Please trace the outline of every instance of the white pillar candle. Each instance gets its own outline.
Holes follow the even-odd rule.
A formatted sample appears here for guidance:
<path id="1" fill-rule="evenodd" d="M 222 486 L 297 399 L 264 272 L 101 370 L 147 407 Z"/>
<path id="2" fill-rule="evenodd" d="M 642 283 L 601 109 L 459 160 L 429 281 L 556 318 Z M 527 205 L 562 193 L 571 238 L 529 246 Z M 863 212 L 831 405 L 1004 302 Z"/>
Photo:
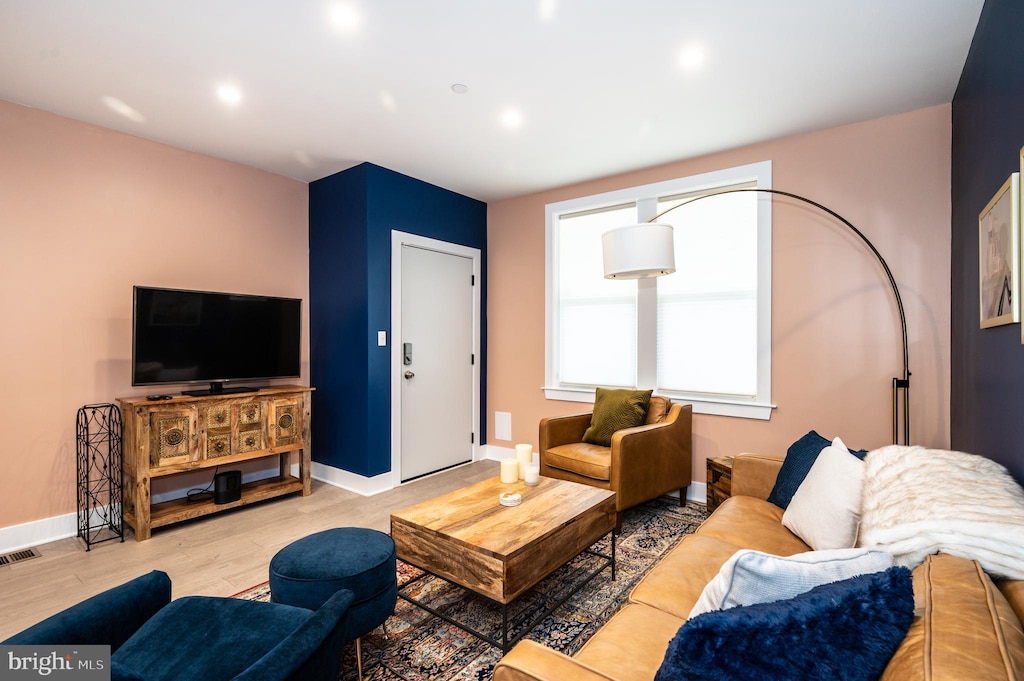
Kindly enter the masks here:
<path id="1" fill-rule="evenodd" d="M 519 466 L 518 471 L 518 479 L 524 479 L 525 473 L 525 467 L 533 462 L 533 449 L 532 444 L 518 444 L 515 446 L 516 458 Z"/>
<path id="2" fill-rule="evenodd" d="M 540 467 L 539 464 L 533 463 L 525 465 L 525 471 L 524 478 L 525 484 L 531 486 L 539 484 L 539 471 Z"/>
<path id="3" fill-rule="evenodd" d="M 513 458 L 500 460 L 500 482 L 507 484 L 517 482 L 519 478 L 518 473 L 519 466 L 517 460 Z"/>

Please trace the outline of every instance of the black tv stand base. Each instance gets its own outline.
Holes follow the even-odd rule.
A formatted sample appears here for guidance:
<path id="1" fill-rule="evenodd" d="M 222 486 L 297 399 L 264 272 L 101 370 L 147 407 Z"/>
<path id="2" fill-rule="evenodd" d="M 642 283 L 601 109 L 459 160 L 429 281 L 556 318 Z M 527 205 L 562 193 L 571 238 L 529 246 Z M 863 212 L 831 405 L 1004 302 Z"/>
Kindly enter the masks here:
<path id="1" fill-rule="evenodd" d="M 211 383 L 210 388 L 184 391 L 181 392 L 182 395 L 195 397 L 210 396 L 241 393 L 258 392 L 257 388 L 245 386 L 234 386 L 226 387 L 221 383 Z"/>

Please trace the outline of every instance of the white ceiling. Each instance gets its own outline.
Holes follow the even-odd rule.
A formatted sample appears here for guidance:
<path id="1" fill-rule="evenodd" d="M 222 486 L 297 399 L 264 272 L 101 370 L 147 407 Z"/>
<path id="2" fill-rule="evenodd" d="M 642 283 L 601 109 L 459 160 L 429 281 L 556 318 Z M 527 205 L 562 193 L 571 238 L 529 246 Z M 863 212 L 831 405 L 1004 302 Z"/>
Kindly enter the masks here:
<path id="1" fill-rule="evenodd" d="M 761 141 L 951 102 L 984 0 L 222 0 L 0 0 L 0 98 L 310 182 L 365 160 L 482 200 L 491 201 Z M 216 87 L 226 81 L 240 88 L 242 100 L 232 107 L 217 100 Z M 696 69 L 680 66 L 680 52 L 700 48 L 704 62 Z M 522 115 L 518 129 L 507 129 L 499 119 L 510 107 Z M 353 29 L 338 24 L 347 11 L 359 17 Z M 119 114 L 110 108 L 111 97 L 130 108 Z M 469 87 L 465 95 L 452 92 L 455 82 Z"/>

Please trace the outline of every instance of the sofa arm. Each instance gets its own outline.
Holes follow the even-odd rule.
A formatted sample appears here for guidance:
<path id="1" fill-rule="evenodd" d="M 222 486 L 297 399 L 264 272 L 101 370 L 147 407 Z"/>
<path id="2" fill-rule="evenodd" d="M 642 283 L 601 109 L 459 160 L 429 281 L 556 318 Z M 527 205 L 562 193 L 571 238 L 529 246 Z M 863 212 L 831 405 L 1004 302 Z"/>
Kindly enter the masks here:
<path id="1" fill-rule="evenodd" d="M 566 655 L 529 640 L 523 640 L 498 662 L 493 671 L 492 681 L 520 681 L 537 680 L 562 681 L 569 679 L 576 681 L 611 681 L 611 678 L 581 663 Z"/>
<path id="2" fill-rule="evenodd" d="M 147 574 L 96 595 L 64 610 L 2 642 L 7 645 L 53 645 L 57 644 L 110 645 L 113 653 L 157 612 L 171 601 L 171 583 L 167 573 L 155 570 Z"/>
<path id="3" fill-rule="evenodd" d="M 748 453 L 742 453 L 735 456 L 732 469 L 731 496 L 749 496 L 767 500 L 773 488 L 785 456 Z"/>
<path id="4" fill-rule="evenodd" d="M 551 448 L 567 444 L 581 442 L 584 434 L 591 423 L 592 417 L 592 412 L 564 416 L 545 418 L 540 421 L 539 428 L 539 451 L 542 457 L 544 452 Z"/>

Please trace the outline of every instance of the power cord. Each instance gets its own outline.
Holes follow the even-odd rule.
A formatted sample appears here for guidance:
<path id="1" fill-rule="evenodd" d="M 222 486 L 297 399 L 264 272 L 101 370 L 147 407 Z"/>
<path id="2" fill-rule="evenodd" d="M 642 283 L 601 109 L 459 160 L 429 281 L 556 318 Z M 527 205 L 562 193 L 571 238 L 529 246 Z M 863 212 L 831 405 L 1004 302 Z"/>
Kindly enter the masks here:
<path id="1" fill-rule="evenodd" d="M 187 503 L 192 503 L 201 500 L 200 497 L 207 495 L 214 495 L 212 488 L 213 487 L 219 466 L 214 469 L 213 477 L 205 489 L 195 488 L 188 491 L 186 495 Z"/>

